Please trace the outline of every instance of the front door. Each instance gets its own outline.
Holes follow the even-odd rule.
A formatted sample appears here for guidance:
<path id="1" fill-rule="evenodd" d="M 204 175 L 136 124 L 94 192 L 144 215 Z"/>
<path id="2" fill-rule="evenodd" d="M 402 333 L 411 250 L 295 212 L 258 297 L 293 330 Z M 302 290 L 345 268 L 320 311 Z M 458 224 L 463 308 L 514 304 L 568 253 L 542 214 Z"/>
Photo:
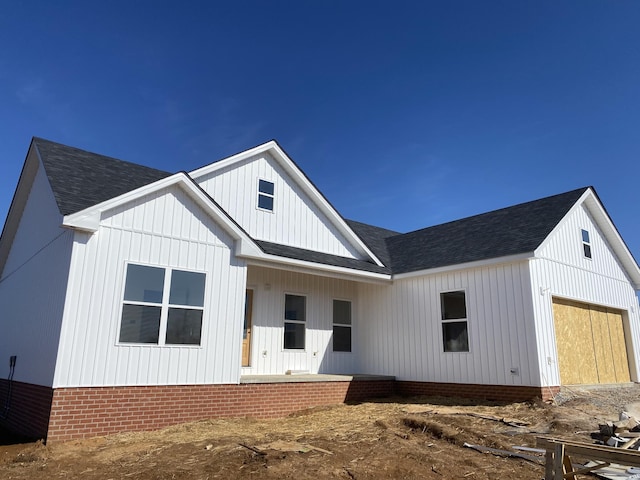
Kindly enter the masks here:
<path id="1" fill-rule="evenodd" d="M 246 293 L 245 305 L 244 324 L 242 350 L 242 366 L 249 366 L 250 364 L 251 331 L 252 327 L 252 312 L 253 294 L 253 290 L 247 288 Z"/>

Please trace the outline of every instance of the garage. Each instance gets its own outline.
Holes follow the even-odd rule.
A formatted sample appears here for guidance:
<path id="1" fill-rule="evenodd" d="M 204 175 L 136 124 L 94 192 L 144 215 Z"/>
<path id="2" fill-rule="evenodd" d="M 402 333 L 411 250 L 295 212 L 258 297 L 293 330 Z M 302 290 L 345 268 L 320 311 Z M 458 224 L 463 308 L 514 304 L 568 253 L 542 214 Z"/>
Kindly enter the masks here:
<path id="1" fill-rule="evenodd" d="M 604 307 L 576 302 L 557 298 L 553 298 L 554 323 L 561 383 L 565 385 L 580 384 L 606 384 L 630 382 L 629 366 L 626 346 L 622 311 Z"/>

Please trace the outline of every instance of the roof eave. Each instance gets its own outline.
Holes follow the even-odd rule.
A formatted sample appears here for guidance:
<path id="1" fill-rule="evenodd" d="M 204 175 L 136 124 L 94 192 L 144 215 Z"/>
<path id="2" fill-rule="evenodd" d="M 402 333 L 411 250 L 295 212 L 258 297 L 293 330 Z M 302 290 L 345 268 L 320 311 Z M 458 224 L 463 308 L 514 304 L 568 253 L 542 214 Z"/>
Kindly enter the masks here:
<path id="1" fill-rule="evenodd" d="M 223 228 L 235 240 L 235 252 L 236 256 L 258 255 L 262 253 L 251 237 L 184 172 L 178 173 L 131 191 L 119 196 L 70 215 L 64 216 L 62 226 L 84 232 L 94 233 L 100 228 L 100 221 L 104 213 L 126 203 L 130 202 L 149 194 L 172 186 L 177 185 L 184 189 L 187 193 L 201 208 L 210 213 Z"/>
<path id="2" fill-rule="evenodd" d="M 377 283 L 384 283 L 388 284 L 392 283 L 392 276 L 388 274 L 377 273 L 368 271 L 330 265 L 295 259 L 264 253 L 258 255 L 252 254 L 241 255 L 247 261 L 249 265 L 280 269 L 285 269 L 288 271 L 298 271 L 302 273 L 325 276 L 333 278 L 344 278 L 356 281 L 361 281 Z"/>
<path id="3" fill-rule="evenodd" d="M 393 280 L 398 280 L 424 276 L 449 272 L 454 271 L 493 266 L 500 264 L 512 263 L 524 261 L 533 258 L 534 254 L 533 252 L 526 252 L 517 254 L 493 258 L 486 259 L 470 262 L 442 266 L 395 274 L 392 275 Z"/>

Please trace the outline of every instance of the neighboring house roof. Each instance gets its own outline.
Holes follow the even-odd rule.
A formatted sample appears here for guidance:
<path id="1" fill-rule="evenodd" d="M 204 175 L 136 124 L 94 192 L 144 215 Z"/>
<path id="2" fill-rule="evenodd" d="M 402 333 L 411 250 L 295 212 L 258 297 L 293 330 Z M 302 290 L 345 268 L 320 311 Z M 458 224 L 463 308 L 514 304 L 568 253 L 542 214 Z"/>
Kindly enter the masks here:
<path id="1" fill-rule="evenodd" d="M 502 257 L 532 252 L 543 242 L 589 187 L 586 187 L 564 193 L 423 229 L 386 239 L 387 247 L 391 258 L 393 274 L 405 273 Z"/>
<path id="2" fill-rule="evenodd" d="M 171 173 L 97 154 L 53 142 L 40 138 L 34 138 L 32 143 L 36 147 L 43 165 L 61 214 L 66 215 L 72 214 L 135 189 L 171 175 Z"/>

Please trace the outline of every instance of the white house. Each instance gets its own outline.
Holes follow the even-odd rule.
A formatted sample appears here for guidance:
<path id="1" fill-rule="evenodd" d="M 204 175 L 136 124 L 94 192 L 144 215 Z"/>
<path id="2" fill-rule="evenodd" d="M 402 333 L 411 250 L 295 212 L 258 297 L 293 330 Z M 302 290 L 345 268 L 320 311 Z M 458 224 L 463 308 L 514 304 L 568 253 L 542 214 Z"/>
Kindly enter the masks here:
<path id="1" fill-rule="evenodd" d="M 0 240 L 0 360 L 9 364 L 8 377 L 0 381 L 0 420 L 11 428 L 55 441 L 129 430 L 149 429 L 198 418 L 239 415 L 263 417 L 287 414 L 296 409 L 393 393 L 458 395 L 503 399 L 549 398 L 564 384 L 637 382 L 640 366 L 640 317 L 636 292 L 640 287 L 640 269 L 593 189 L 589 187 L 404 234 L 344 219 L 274 140 L 194 171 L 172 174 L 35 138 L 31 144 Z"/>

